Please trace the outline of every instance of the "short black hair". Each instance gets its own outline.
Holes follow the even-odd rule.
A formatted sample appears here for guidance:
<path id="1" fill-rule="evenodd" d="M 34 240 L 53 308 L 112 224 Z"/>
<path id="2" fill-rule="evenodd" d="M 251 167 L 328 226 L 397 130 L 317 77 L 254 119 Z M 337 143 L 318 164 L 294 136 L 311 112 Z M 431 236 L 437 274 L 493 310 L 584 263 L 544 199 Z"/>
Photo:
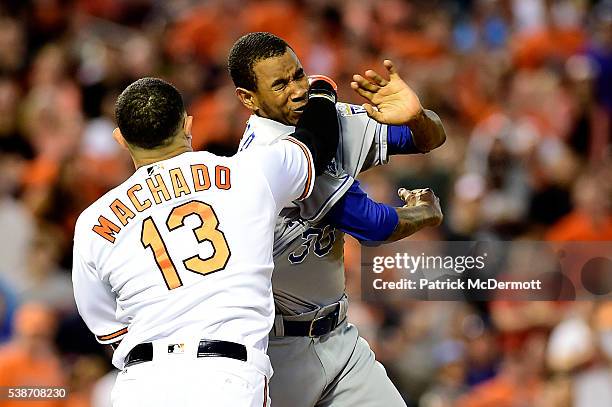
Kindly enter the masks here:
<path id="1" fill-rule="evenodd" d="M 254 91 L 257 89 L 257 82 L 253 67 L 258 61 L 283 55 L 288 49 L 292 49 L 284 40 L 273 34 L 266 32 L 254 32 L 245 35 L 238 39 L 231 48 L 228 59 L 228 66 L 229 72 L 235 86 Z"/>
<path id="2" fill-rule="evenodd" d="M 115 115 L 118 126 L 124 138 L 129 144 L 146 149 L 152 149 L 166 144 L 181 126 L 185 112 L 185 108 L 181 94 L 172 84 L 158 78 L 147 77 L 139 79 L 131 84 L 119 95 L 115 107 Z"/>

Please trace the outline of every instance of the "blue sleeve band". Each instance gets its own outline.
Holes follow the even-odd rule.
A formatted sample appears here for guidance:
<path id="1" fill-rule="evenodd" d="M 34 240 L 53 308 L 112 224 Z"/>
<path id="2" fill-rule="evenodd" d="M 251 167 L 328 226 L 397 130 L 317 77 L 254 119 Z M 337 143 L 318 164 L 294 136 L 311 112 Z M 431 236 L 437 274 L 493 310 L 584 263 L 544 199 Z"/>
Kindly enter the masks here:
<path id="1" fill-rule="evenodd" d="M 404 125 L 402 126 L 389 125 L 387 128 L 387 142 L 389 155 L 402 154 L 413 154 L 422 153 L 415 146 L 410 128 Z"/>
<path id="2" fill-rule="evenodd" d="M 367 195 L 359 186 L 359 182 L 356 179 L 349 189 L 343 196 L 331 209 L 326 216 L 326 221 L 338 229 L 352 236 L 361 241 L 370 242 L 381 242 L 386 240 L 394 231 L 399 221 L 397 213 L 394 207 L 371 200 Z"/>

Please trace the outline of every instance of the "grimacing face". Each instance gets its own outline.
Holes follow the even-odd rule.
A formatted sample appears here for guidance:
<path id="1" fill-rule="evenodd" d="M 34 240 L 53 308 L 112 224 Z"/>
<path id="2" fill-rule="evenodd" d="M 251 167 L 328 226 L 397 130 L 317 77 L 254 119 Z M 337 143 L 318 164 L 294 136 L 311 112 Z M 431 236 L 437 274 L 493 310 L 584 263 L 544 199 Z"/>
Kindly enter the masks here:
<path id="1" fill-rule="evenodd" d="M 257 82 L 257 89 L 253 92 L 255 112 L 260 116 L 280 122 L 287 125 L 296 125 L 307 102 L 308 79 L 299 60 L 293 51 L 288 48 L 282 56 L 274 57 L 256 62 L 253 68 Z"/>

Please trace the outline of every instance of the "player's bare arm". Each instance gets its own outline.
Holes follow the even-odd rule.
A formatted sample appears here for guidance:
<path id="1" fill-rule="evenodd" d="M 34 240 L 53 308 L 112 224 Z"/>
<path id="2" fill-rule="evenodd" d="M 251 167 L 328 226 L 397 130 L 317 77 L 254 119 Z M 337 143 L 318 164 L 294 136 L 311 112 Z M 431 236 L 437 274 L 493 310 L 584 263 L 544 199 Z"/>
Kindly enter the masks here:
<path id="1" fill-rule="evenodd" d="M 437 226 L 441 224 L 443 217 L 438 197 L 428 188 L 424 189 L 408 190 L 402 188 L 397 192 L 401 199 L 405 201 L 406 205 L 395 209 L 398 215 L 399 221 L 393 233 L 388 237 L 387 242 L 391 242 L 399 240 L 411 235 L 427 226 Z"/>
<path id="2" fill-rule="evenodd" d="M 363 105 L 369 117 L 381 123 L 389 125 L 407 125 L 411 130 L 415 146 L 422 152 L 428 152 L 438 147 L 444 143 L 446 136 L 441 120 L 435 112 L 423 108 L 417 95 L 400 76 L 393 62 L 385 59 L 384 65 L 390 75 L 388 80 L 373 70 L 367 70 L 363 75 L 355 74 L 350 88 L 370 102 Z"/>

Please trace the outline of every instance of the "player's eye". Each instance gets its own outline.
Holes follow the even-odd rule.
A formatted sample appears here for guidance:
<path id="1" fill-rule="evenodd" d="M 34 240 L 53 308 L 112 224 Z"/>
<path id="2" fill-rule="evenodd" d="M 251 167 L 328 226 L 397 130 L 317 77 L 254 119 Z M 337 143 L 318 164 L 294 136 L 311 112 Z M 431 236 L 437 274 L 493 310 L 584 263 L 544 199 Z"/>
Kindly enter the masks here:
<path id="1" fill-rule="evenodd" d="M 287 85 L 287 83 L 288 82 L 279 80 L 274 82 L 271 87 L 273 91 L 279 91 L 283 90 Z"/>

